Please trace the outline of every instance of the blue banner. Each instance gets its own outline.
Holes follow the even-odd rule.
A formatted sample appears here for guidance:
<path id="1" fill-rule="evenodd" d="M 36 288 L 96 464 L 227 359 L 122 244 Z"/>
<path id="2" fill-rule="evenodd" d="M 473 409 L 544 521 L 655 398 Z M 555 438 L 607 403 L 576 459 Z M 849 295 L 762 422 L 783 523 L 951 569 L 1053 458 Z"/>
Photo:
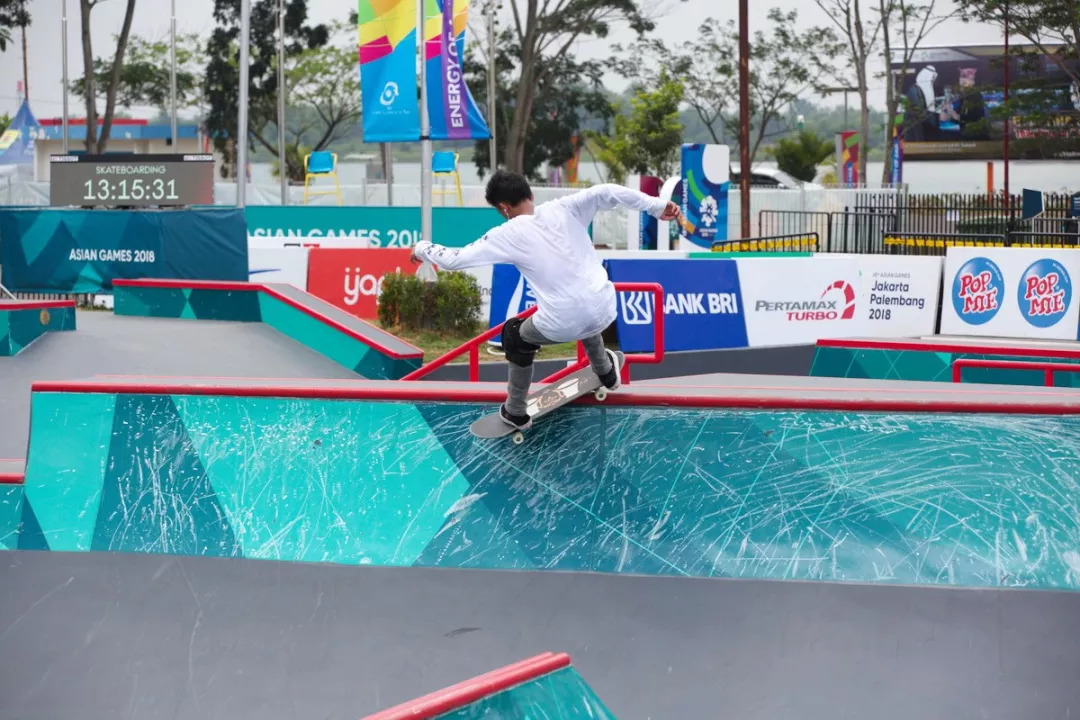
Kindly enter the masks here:
<path id="1" fill-rule="evenodd" d="M 0 211 L 0 265 L 3 269 L 4 284 L 15 292 L 97 293 L 111 291 L 113 279 L 164 278 L 203 280 L 246 281 L 248 277 L 247 232 L 243 210 L 113 211 L 101 210 L 15 209 Z"/>
<path id="2" fill-rule="evenodd" d="M 427 66 L 428 103 L 432 138 L 438 140 L 486 139 L 490 137 L 488 126 L 464 80 L 465 38 L 470 0 L 437 0 L 439 8 L 437 36 L 427 36 L 425 44 L 425 59 Z M 433 24 L 427 23 L 426 30 Z"/>
<path id="3" fill-rule="evenodd" d="M 730 154 L 728 146 L 700 144 L 683 144 L 682 149 L 682 189 L 681 198 L 684 221 L 682 225 L 682 237 L 697 246 L 709 249 L 714 242 L 727 240 L 728 212 L 728 194 L 730 183 Z"/>
<path id="4" fill-rule="evenodd" d="M 498 264 L 493 266 L 489 327 L 494 327 L 517 315 L 536 304 L 536 298 L 528 283 L 515 266 L 507 264 Z M 492 344 L 501 344 L 501 334 L 491 340 Z"/>
<path id="5" fill-rule="evenodd" d="M 391 0 L 387 2 L 375 2 L 371 0 L 358 0 L 359 57 L 362 105 L 363 140 L 368 143 L 414 141 L 420 140 L 420 117 L 417 84 L 416 50 L 417 46 L 417 5 L 409 0 Z"/>
<path id="6" fill-rule="evenodd" d="M 27 101 L 24 101 L 7 129 L 0 137 L 0 165 L 32 166 L 35 159 L 35 141 L 41 134 L 41 129 L 32 112 Z"/>
<path id="7" fill-rule="evenodd" d="M 747 347 L 747 334 L 737 267 L 735 260 L 607 260 L 609 274 L 613 282 L 657 282 L 664 288 L 665 350 L 672 351 Z M 621 292 L 618 296 L 617 328 L 620 348 L 627 352 L 651 352 L 654 347 L 655 300 L 652 294 L 645 292 Z"/>

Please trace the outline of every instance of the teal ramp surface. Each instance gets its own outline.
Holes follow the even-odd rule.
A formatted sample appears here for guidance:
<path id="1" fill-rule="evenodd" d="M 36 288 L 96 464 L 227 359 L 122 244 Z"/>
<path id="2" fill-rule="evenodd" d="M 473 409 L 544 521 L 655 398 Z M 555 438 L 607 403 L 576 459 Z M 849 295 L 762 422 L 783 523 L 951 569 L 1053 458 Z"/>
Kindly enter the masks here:
<path id="1" fill-rule="evenodd" d="M 467 427 L 492 406 L 466 403 L 427 403 L 213 396 L 37 393 L 33 396 L 31 444 L 18 547 L 230 556 L 354 564 L 580 570 L 599 572 L 1080 589 L 1080 417 L 716 410 L 645 407 L 570 407 L 549 419 L 521 445 L 474 439 Z"/>

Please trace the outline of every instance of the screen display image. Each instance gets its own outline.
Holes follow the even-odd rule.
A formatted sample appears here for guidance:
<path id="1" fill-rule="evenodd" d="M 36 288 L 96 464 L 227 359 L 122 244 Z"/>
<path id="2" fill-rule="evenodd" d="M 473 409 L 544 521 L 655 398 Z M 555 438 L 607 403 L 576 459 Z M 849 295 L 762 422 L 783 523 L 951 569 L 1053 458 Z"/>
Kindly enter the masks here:
<path id="1" fill-rule="evenodd" d="M 189 155 L 124 155 L 120 156 L 68 155 L 51 155 L 50 205 L 55 206 L 98 207 L 158 207 L 204 205 L 213 204 L 214 160 L 212 155 L 193 154 Z"/>
<path id="2" fill-rule="evenodd" d="M 918 48 L 905 68 L 901 58 L 895 58 L 890 69 L 902 99 L 904 154 L 906 160 L 976 159 L 996 160 L 1004 157 L 1003 143 L 1008 115 L 1011 157 L 1027 159 L 1080 159 L 1080 84 L 1074 78 L 1080 76 L 1080 61 L 1067 58 L 1060 60 L 1023 46 L 1009 60 L 1010 112 L 1004 111 L 1006 62 L 1003 47 L 993 46 Z"/>

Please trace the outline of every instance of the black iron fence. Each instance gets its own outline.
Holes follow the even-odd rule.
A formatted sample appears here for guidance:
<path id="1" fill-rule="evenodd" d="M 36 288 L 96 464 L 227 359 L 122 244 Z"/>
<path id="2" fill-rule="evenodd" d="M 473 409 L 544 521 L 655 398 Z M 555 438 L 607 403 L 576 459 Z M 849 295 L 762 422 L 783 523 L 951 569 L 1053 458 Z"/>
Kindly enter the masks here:
<path id="1" fill-rule="evenodd" d="M 944 254 L 946 248 L 957 243 L 979 246 L 1040 244 L 1057 247 L 1080 247 L 1080 221 L 1068 216 L 1070 196 L 1066 194 L 1044 194 L 1044 210 L 1037 218 L 1023 218 L 1022 198 L 1015 196 L 1007 199 L 1004 194 L 986 195 L 917 195 L 897 193 L 863 196 L 842 211 L 815 212 L 764 210 L 758 216 L 758 235 L 792 234 L 814 232 L 822 238 L 816 251 L 842 253 L 885 253 Z"/>

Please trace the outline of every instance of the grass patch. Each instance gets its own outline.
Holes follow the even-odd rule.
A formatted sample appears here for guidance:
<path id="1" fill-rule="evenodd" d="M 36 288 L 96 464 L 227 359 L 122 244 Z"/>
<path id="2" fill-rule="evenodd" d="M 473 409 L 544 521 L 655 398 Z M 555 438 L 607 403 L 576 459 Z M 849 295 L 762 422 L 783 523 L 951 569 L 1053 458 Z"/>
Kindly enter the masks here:
<path id="1" fill-rule="evenodd" d="M 476 335 L 462 336 L 423 330 L 414 332 L 398 327 L 384 327 L 387 331 L 423 350 L 425 354 L 425 362 L 429 362 L 460 346 Z M 577 342 L 571 342 L 542 347 L 537 356 L 537 360 L 550 359 L 566 359 L 575 358 L 577 354 Z M 505 360 L 502 353 L 486 343 L 480 347 L 480 362 Z M 455 363 L 468 363 L 468 352 L 453 361 Z"/>

